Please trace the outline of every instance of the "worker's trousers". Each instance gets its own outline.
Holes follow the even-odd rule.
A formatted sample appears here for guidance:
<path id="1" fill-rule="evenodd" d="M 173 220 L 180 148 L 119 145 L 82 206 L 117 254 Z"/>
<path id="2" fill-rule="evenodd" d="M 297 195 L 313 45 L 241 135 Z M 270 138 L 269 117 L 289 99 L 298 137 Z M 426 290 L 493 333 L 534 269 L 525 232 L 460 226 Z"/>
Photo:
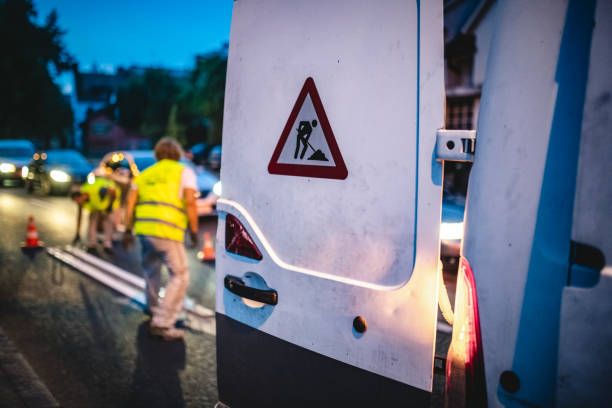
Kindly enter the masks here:
<path id="1" fill-rule="evenodd" d="M 172 240 L 149 236 L 139 236 L 142 248 L 142 266 L 144 270 L 146 283 L 146 296 L 147 304 L 153 315 L 151 326 L 160 327 L 172 327 L 176 321 L 181 310 L 189 282 L 189 275 L 187 259 L 184 243 Z M 160 299 L 159 294 L 161 283 L 161 267 L 163 263 L 167 266 L 169 273 L 169 281 L 162 299 Z"/>
<path id="2" fill-rule="evenodd" d="M 88 234 L 87 232 L 88 246 L 91 247 L 95 247 L 97 239 L 97 227 L 99 222 L 103 223 L 102 224 L 103 232 L 103 243 L 104 247 L 108 248 L 112 248 L 112 243 L 113 223 L 110 216 L 105 214 L 101 211 L 91 211 L 89 217 Z"/>

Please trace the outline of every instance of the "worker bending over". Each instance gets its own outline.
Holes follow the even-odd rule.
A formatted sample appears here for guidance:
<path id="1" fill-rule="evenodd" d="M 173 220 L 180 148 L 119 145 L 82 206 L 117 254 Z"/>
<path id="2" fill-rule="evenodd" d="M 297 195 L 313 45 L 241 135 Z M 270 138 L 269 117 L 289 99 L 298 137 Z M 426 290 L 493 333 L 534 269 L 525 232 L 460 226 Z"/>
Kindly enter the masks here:
<path id="1" fill-rule="evenodd" d="M 92 254 L 96 254 L 96 243 L 98 224 L 101 224 L 103 231 L 103 243 L 104 251 L 109 254 L 113 255 L 112 245 L 113 223 L 111 212 L 119 207 L 119 190 L 114 182 L 103 177 L 96 176 L 94 183 L 86 183 L 81 186 L 80 190 L 76 191 L 71 194 L 72 199 L 78 204 L 77 225 L 77 230 L 73 243 L 80 242 L 80 234 L 82 214 L 82 210 L 85 209 L 89 211 L 89 223 L 87 237 L 87 251 Z"/>
<path id="2" fill-rule="evenodd" d="M 187 259 L 184 243 L 184 233 L 189 225 L 189 233 L 193 246 L 197 245 L 198 222 L 196 204 L 197 183 L 195 174 L 191 168 L 179 162 L 184 152 L 176 140 L 164 137 L 155 145 L 155 156 L 157 163 L 143 171 L 136 180 L 128 195 L 125 222 L 124 244 L 128 247 L 133 243 L 132 222 L 135 235 L 139 235 L 142 251 L 142 266 L 145 273 L 147 305 L 153 316 L 150 325 L 150 333 L 166 340 L 182 339 L 184 335 L 183 331 L 174 327 L 182 306 L 189 282 L 189 275 Z M 169 280 L 162 302 L 159 298 L 162 262 L 169 270 Z"/>

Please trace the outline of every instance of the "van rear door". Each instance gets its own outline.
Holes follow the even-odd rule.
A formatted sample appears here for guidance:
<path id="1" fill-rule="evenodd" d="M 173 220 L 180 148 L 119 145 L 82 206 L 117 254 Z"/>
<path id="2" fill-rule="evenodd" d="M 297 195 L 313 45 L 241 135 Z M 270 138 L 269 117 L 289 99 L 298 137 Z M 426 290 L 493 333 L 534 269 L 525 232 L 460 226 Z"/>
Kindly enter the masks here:
<path id="1" fill-rule="evenodd" d="M 434 2 L 291 1 L 234 1 L 228 65 L 224 120 L 222 170 L 223 197 L 218 202 L 219 219 L 218 242 L 226 247 L 217 255 L 217 314 L 218 386 L 221 401 L 231 406 L 278 406 L 287 401 L 347 401 L 357 406 L 381 401 L 427 406 L 431 389 L 437 310 L 437 275 L 441 194 L 441 166 L 434 158 L 435 136 L 444 119 L 442 3 Z"/>
<path id="2" fill-rule="evenodd" d="M 610 182 L 612 145 L 610 129 L 612 83 L 609 71 L 612 55 L 610 44 L 612 9 L 610 2 L 569 0 L 565 2 L 508 2 L 499 4 L 497 25 L 489 57 L 479 116 L 476 154 L 470 176 L 462 256 L 463 271 L 468 269 L 472 285 L 470 294 L 477 295 L 477 301 L 455 303 L 455 312 L 471 308 L 478 324 L 476 340 L 481 342 L 475 361 L 486 377 L 486 399 L 478 398 L 482 405 L 470 404 L 470 393 L 481 378 L 472 378 L 466 389 L 468 406 L 608 406 L 609 402 L 612 332 L 608 319 L 612 312 L 612 243 L 609 232 L 612 218 L 612 186 Z M 462 332 L 456 318 L 451 350 Z M 449 352 L 449 362 L 455 358 L 454 353 Z M 446 384 L 454 380 L 452 371 Z"/>

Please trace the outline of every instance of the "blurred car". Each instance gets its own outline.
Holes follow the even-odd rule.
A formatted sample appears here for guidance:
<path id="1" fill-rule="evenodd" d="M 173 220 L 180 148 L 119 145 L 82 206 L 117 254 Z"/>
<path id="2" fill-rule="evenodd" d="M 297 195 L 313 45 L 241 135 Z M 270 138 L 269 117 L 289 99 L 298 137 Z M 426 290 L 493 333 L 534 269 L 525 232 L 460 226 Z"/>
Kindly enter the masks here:
<path id="1" fill-rule="evenodd" d="M 207 158 L 207 164 L 210 169 L 216 172 L 220 171 L 221 164 L 222 146 L 217 144 L 216 146 L 212 147 L 209 152 Z"/>
<path id="2" fill-rule="evenodd" d="M 199 216 L 212 216 L 217 215 L 216 210 L 216 204 L 218 199 L 221 195 L 221 183 L 217 175 L 207 170 L 202 166 L 197 166 L 192 162 L 183 158 L 181 162 L 191 167 L 195 174 L 198 190 L 197 207 Z"/>
<path id="3" fill-rule="evenodd" d="M 198 215 L 201 216 L 209 216 L 217 215 L 216 210 L 216 203 L 222 192 L 221 182 L 216 175 L 200 166 L 196 166 L 192 163 L 184 159 L 181 161 L 184 162 L 191 167 L 196 175 L 197 183 L 199 194 L 197 201 Z"/>
<path id="4" fill-rule="evenodd" d="M 442 219 L 440 229 L 441 252 L 440 255 L 445 270 L 452 271 L 456 271 L 458 267 L 458 263 L 460 255 L 461 242 L 463 237 L 463 221 L 465 210 L 464 201 L 453 197 L 444 196 L 442 206 Z"/>
<path id="5" fill-rule="evenodd" d="M 74 184 L 81 184 L 85 182 L 92 167 L 82 154 L 77 151 L 68 149 L 51 149 L 46 151 L 36 152 L 33 156 L 28 166 L 23 168 L 22 175 L 25 181 L 26 191 L 31 192 L 38 190 L 42 195 L 47 195 L 67 193 Z"/>
<path id="6" fill-rule="evenodd" d="M 130 150 L 126 151 L 132 158 L 137 167 L 139 172 L 143 172 L 142 171 L 156 163 L 156 161 L 153 150 Z"/>
<path id="7" fill-rule="evenodd" d="M 27 165 L 35 151 L 33 143 L 27 140 L 2 140 L 0 143 L 0 187 L 14 185 L 23 185 L 22 170 L 24 166 L 27 170 Z"/>
<path id="8" fill-rule="evenodd" d="M 98 172 L 104 171 L 123 188 L 127 190 L 133 179 L 137 178 L 141 172 L 156 162 L 153 150 L 129 150 L 111 152 L 104 156 L 98 167 Z M 184 158 L 180 161 L 191 167 L 195 173 L 199 195 L 197 199 L 198 215 L 201 216 L 216 215 L 216 203 L 218 198 L 221 194 L 221 184 L 219 178 L 215 175 L 201 166 L 197 166 L 192 162 Z M 95 177 L 92 172 L 91 177 Z"/>
<path id="9" fill-rule="evenodd" d="M 206 165 L 209 153 L 213 146 L 209 145 L 205 143 L 199 143 L 194 145 L 186 151 L 186 156 L 190 156 L 190 160 L 197 166 L 202 166 Z"/>

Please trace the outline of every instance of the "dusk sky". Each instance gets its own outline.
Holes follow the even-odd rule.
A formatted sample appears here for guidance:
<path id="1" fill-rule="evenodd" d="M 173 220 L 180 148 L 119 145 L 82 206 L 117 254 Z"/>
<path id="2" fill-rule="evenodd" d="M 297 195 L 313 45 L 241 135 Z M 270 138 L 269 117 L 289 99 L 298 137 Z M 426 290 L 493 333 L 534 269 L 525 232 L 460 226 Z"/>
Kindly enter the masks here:
<path id="1" fill-rule="evenodd" d="M 59 15 L 59 25 L 65 32 L 64 43 L 68 51 L 74 56 L 82 70 L 90 70 L 94 63 L 99 70 L 112 72 L 120 66 L 126 67 L 133 65 L 163 67 L 173 69 L 187 69 L 193 66 L 195 55 L 219 49 L 221 45 L 229 40 L 232 0 L 181 0 L 172 2 L 167 0 L 34 0 L 35 8 L 38 12 L 39 21 L 43 21 L 52 9 L 56 9 Z"/>

